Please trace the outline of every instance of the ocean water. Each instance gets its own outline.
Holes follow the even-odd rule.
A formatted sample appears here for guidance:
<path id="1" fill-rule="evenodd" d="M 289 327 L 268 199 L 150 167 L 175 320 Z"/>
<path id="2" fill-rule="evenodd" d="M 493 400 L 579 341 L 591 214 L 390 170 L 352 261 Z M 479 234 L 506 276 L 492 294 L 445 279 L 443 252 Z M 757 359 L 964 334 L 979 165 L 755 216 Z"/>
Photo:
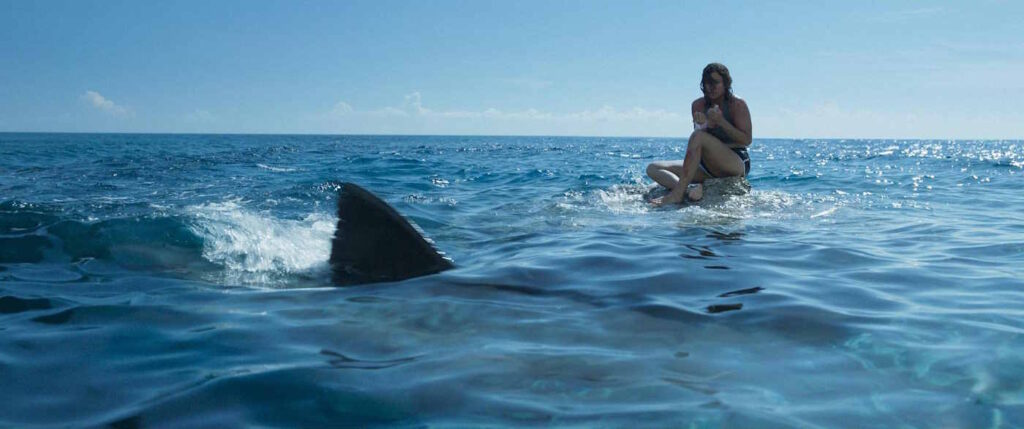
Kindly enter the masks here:
<path id="1" fill-rule="evenodd" d="M 703 202 L 680 207 L 652 208 L 643 199 L 654 183 L 643 176 L 647 162 L 683 157 L 682 139 L 614 138 L 59 134 L 0 134 L 0 427 L 703 427 L 1012 428 L 1024 425 L 1024 141 L 754 140 L 749 192 L 712 186 Z M 448 272 L 404 281 L 342 288 L 332 287 L 327 266 L 337 190 L 346 181 L 362 184 L 419 225 L 457 265 Z"/>

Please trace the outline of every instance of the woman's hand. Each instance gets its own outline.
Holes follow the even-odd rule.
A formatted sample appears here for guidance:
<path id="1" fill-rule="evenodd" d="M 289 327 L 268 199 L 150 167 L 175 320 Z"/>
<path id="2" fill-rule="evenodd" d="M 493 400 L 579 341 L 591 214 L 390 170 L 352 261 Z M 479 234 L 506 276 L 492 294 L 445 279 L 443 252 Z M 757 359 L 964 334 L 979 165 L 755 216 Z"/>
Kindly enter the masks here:
<path id="1" fill-rule="evenodd" d="M 723 115 L 721 110 L 718 105 L 714 105 L 712 108 L 707 110 L 708 127 L 711 128 L 718 126 L 725 122 L 725 119 Z"/>
<path id="2" fill-rule="evenodd" d="M 696 129 L 703 129 L 707 127 L 707 118 L 704 113 L 696 110 L 693 114 L 693 122 Z"/>

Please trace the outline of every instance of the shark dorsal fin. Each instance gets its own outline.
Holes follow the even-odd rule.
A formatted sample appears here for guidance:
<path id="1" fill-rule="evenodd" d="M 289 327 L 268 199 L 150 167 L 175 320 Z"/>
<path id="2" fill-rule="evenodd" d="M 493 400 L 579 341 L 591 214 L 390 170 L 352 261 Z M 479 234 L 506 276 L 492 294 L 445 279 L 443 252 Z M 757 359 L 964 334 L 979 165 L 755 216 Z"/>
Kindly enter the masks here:
<path id="1" fill-rule="evenodd" d="M 330 260 L 333 282 L 338 285 L 348 285 L 377 282 L 396 281 L 440 272 L 454 267 L 451 261 L 436 250 L 432 243 L 423 236 L 421 230 L 402 216 L 393 208 L 370 192 L 352 183 L 343 183 L 338 196 L 338 222 L 332 245 Z"/>

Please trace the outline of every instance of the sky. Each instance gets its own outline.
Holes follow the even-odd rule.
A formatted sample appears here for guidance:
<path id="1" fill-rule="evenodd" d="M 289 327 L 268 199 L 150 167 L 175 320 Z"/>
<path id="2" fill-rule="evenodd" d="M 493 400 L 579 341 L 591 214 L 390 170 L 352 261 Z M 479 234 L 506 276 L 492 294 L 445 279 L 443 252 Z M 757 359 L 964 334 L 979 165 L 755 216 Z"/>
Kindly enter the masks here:
<path id="1" fill-rule="evenodd" d="M 728 65 L 735 94 L 748 102 L 756 138 L 1024 139 L 1024 1 L 687 1 L 515 0 L 231 1 L 0 0 L 0 132 L 97 132 L 625 136 L 686 137 L 692 129 L 689 105 L 698 96 L 702 68 L 712 61 Z"/>

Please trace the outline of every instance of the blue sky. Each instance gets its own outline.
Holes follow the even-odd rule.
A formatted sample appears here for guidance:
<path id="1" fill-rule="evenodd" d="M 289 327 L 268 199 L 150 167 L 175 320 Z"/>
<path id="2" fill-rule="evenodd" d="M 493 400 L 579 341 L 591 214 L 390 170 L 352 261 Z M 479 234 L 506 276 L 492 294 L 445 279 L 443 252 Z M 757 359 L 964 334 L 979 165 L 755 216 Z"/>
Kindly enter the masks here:
<path id="1" fill-rule="evenodd" d="M 755 138 L 896 138 L 1023 139 L 1024 127 L 1024 1 L 911 2 L 633 1 L 191 1 L 0 1 L 0 131 L 554 135 L 687 136 L 690 129 L 689 104 L 697 95 L 701 69 L 710 61 L 726 63 L 734 77 L 734 90 L 751 108 Z"/>

